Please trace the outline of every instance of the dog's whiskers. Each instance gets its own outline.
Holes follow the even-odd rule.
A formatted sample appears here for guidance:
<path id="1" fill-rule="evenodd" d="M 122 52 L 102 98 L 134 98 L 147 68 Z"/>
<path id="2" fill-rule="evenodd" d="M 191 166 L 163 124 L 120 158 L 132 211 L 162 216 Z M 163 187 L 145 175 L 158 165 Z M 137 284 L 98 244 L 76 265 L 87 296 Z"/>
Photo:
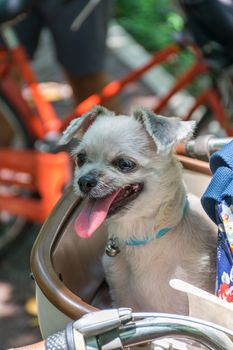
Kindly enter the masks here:
<path id="1" fill-rule="evenodd" d="M 98 184 L 92 189 L 90 193 L 90 197 L 95 198 L 102 198 L 112 193 L 117 190 L 118 187 L 117 187 L 115 183 L 112 179 L 108 182 L 104 182 L 101 178 L 99 179 L 98 180 Z M 110 184 L 111 182 L 111 186 Z"/>

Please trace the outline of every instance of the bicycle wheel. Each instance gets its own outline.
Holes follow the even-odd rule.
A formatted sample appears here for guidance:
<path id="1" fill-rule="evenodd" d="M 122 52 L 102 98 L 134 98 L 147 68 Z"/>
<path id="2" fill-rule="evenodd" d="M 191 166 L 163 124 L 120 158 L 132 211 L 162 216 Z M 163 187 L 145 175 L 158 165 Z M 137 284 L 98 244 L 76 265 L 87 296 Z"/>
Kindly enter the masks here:
<path id="1" fill-rule="evenodd" d="M 0 90 L 0 132 L 1 136 L 0 141 L 0 147 L 4 147 L 17 148 L 17 149 L 30 147 L 32 145 L 32 141 L 28 131 L 26 127 L 23 122 L 23 120 L 20 116 L 20 112 L 17 112 L 15 108 L 12 104 L 9 98 Z M 15 239 L 25 230 L 28 223 L 26 219 L 16 216 L 4 210 L 0 210 L 0 255 L 4 252 Z M 9 193 L 16 190 L 13 186 L 5 186 L 0 184 L 0 194 Z"/>
<path id="2" fill-rule="evenodd" d="M 228 129 L 232 134 L 233 130 L 233 81 L 232 79 L 233 77 L 231 68 L 227 69 L 222 69 L 218 71 L 210 71 L 210 80 L 212 88 L 214 89 L 218 96 L 219 102 L 222 106 L 227 117 L 227 121 L 223 120 L 221 115 L 217 111 L 217 114 L 210 105 L 206 106 L 206 110 L 202 118 L 197 126 L 197 134 L 211 134 L 219 138 L 228 136 L 228 131 L 221 125 L 224 121 L 227 125 Z"/>
<path id="3" fill-rule="evenodd" d="M 197 124 L 195 132 L 195 137 L 200 136 L 198 135 L 206 134 L 210 133 L 209 129 L 210 123 L 214 120 L 212 111 L 211 110 L 209 107 L 206 107 L 206 110 L 203 115 L 199 122 Z"/>

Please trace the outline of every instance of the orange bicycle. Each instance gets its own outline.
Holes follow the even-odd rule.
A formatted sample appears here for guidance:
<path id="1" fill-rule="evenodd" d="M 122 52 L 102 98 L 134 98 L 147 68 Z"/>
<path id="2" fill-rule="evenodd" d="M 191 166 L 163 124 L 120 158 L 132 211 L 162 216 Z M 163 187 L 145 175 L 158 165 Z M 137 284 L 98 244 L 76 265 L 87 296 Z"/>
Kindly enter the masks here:
<path id="1" fill-rule="evenodd" d="M 194 81 L 196 77 L 204 74 L 209 77 L 211 83 L 208 88 L 204 88 L 187 114 L 183 118 L 187 120 L 191 118 L 198 107 L 205 104 L 229 136 L 233 136 L 233 126 L 229 123 L 230 119 L 222 102 L 223 95 L 216 83 L 216 69 L 203 55 L 202 51 L 192 42 L 188 41 L 183 37 L 176 42 L 155 53 L 145 65 L 132 71 L 121 79 L 113 81 L 98 93 L 91 96 L 77 106 L 72 114 L 63 119 L 59 119 L 51 104 L 41 94 L 37 80 L 23 48 L 20 44 L 10 22 L 23 12 L 35 1 L 31 0 L 18 0 L 18 6 L 10 11 L 6 1 L 1 1 L 0 22 L 0 31 L 5 43 L 0 49 L 0 124 L 3 131 L 5 126 L 11 129 L 10 144 L 8 143 L 9 135 L 3 135 L 7 138 L 0 141 L 0 252 L 20 234 L 28 221 L 43 222 L 60 196 L 65 186 L 71 181 L 70 162 L 67 153 L 57 147 L 57 141 L 61 132 L 73 118 L 81 115 L 97 104 L 101 104 L 107 99 L 119 93 L 125 86 L 138 79 L 151 68 L 162 63 L 187 48 L 191 49 L 196 61 L 177 79 L 174 85 L 166 95 L 161 98 L 154 108 L 155 112 L 159 113 L 176 93 Z M 23 97 L 21 84 L 12 79 L 12 70 L 17 70 L 24 84 L 30 92 L 33 102 L 33 106 Z M 224 68 L 220 67 L 218 72 L 222 72 Z"/>

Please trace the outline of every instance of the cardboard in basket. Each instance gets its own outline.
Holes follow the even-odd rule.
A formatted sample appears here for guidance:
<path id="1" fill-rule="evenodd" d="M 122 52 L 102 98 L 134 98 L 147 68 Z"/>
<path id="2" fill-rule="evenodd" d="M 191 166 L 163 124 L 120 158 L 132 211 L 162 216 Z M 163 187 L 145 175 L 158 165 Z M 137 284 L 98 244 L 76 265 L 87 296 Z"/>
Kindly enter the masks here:
<path id="1" fill-rule="evenodd" d="M 227 328 L 233 330 L 233 304 L 227 302 L 203 290 L 181 280 L 176 279 L 172 279 L 170 282 L 171 287 L 177 290 L 187 293 L 189 301 L 189 316 L 197 318 L 214 323 Z"/>

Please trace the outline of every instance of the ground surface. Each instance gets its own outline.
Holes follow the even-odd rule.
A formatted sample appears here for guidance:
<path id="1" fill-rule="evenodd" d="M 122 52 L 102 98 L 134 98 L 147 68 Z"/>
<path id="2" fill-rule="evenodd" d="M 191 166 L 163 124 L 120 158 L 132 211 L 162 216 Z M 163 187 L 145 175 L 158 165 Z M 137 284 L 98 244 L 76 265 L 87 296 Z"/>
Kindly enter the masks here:
<path id="1" fill-rule="evenodd" d="M 30 253 L 32 245 L 39 231 L 40 227 L 35 225 L 23 233 L 21 239 L 14 245 L 0 262 L 0 348 L 8 348 L 14 346 L 20 346 L 32 343 L 41 339 L 41 338 L 36 318 L 25 312 L 25 304 L 29 298 L 34 297 L 34 282 L 30 276 Z M 63 81 L 64 79 L 59 66 L 54 63 L 54 55 L 49 37 L 45 32 L 34 63 L 38 76 L 41 81 Z M 126 113 L 130 111 L 132 105 L 142 105 L 150 106 L 152 101 L 151 93 L 146 89 L 142 83 L 135 83 L 126 89 L 124 93 L 121 97 L 121 101 L 123 109 Z M 108 54 L 107 61 L 107 68 L 112 78 L 120 77 L 127 69 L 120 64 L 111 54 Z M 56 104 L 61 115 L 71 109 L 71 105 L 70 100 Z"/>

